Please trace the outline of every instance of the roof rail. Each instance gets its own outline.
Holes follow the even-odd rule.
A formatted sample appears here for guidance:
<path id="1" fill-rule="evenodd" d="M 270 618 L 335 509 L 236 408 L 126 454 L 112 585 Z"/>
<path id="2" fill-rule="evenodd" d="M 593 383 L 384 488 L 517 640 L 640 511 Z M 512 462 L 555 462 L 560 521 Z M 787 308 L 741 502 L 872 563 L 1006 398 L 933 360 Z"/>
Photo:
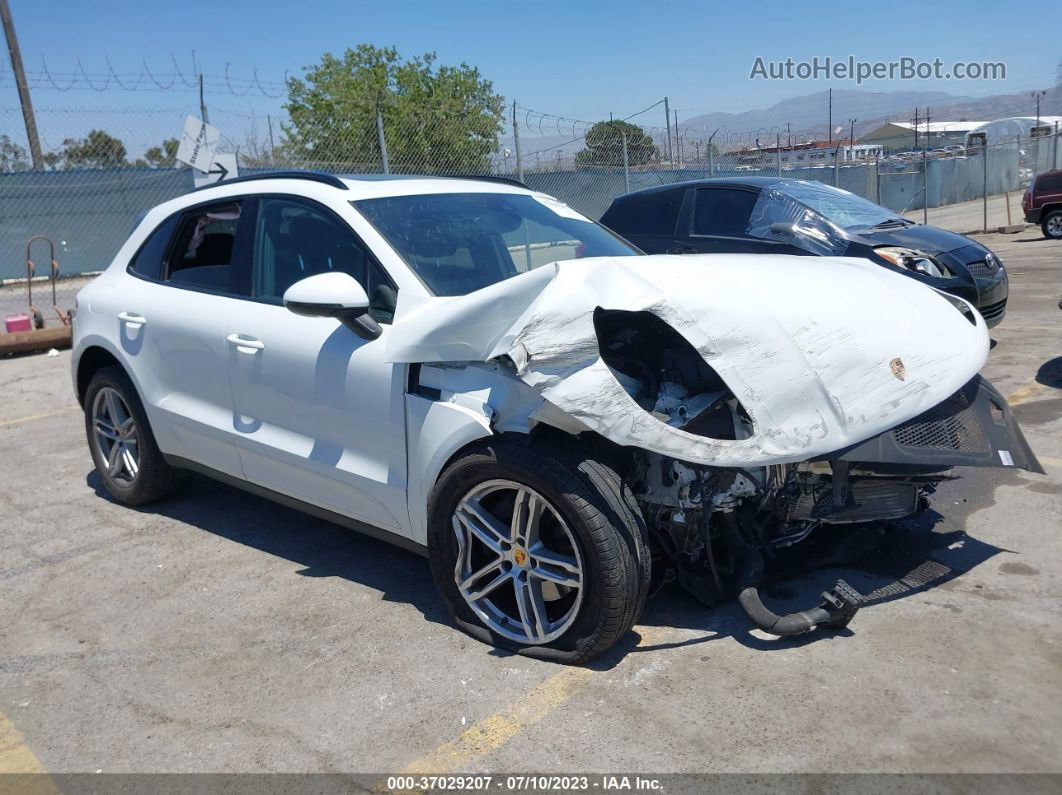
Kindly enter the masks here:
<path id="1" fill-rule="evenodd" d="M 466 176 L 456 176 L 452 178 L 461 179 L 492 182 L 511 185 L 518 187 L 531 189 L 526 184 L 516 179 L 506 177 L 491 175 L 470 175 Z"/>
<path id="2" fill-rule="evenodd" d="M 314 181 L 347 191 L 348 187 L 340 178 L 332 174 L 322 172 L 303 170 L 287 170 L 285 171 L 276 171 L 260 172 L 241 176 L 231 179 L 217 182 L 194 189 L 199 190 L 231 184 L 269 179 L 298 179 Z"/>

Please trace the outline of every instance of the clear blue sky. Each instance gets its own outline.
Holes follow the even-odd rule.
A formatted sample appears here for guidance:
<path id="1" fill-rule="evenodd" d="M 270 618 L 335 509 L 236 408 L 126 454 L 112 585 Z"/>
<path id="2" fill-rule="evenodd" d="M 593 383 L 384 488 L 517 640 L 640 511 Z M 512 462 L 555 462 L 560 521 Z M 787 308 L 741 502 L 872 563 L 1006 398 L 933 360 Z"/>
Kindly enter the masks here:
<path id="1" fill-rule="evenodd" d="M 828 87 L 857 89 L 855 82 L 819 81 L 780 82 L 750 81 L 748 75 L 755 57 L 809 59 L 814 55 L 886 61 L 905 54 L 921 59 L 1004 61 L 1009 69 L 1007 81 L 943 81 L 869 82 L 864 90 L 937 89 L 974 96 L 1052 86 L 1062 47 L 1059 27 L 1034 7 L 979 0 L 928 3 L 897 0 L 879 4 L 843 2 L 692 2 L 650 3 L 609 1 L 496 3 L 427 0 L 274 2 L 171 0 L 156 2 L 61 0 L 10 0 L 27 70 L 39 73 L 42 55 L 62 86 L 79 60 L 89 74 L 106 72 L 108 57 L 116 72 L 136 72 L 144 60 L 157 73 L 172 73 L 171 52 L 189 73 L 193 49 L 203 72 L 223 76 L 227 62 L 234 78 L 249 78 L 256 68 L 261 79 L 275 85 L 328 51 L 337 52 L 360 42 L 396 46 L 404 55 L 436 50 L 442 63 L 466 62 L 479 67 L 503 95 L 531 108 L 586 120 L 609 114 L 626 115 L 668 95 L 682 117 L 713 110 L 742 111 Z M 44 107 L 172 107 L 193 101 L 191 92 L 109 91 L 101 95 L 80 87 L 64 93 L 43 84 L 35 93 L 35 104 Z M 212 105 L 275 113 L 282 101 L 253 96 L 241 99 L 218 93 L 207 97 Z M 0 105 L 17 106 L 5 52 Z"/>

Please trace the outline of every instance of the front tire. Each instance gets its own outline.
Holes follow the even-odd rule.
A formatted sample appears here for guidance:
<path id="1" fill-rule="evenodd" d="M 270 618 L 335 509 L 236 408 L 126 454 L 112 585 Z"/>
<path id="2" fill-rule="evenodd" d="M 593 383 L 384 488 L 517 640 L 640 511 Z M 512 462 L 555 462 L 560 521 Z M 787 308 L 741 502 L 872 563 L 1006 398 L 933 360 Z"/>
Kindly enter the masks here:
<path id="1" fill-rule="evenodd" d="M 1042 220 L 1041 226 L 1044 237 L 1050 239 L 1062 239 L 1062 209 L 1053 210 L 1046 215 Z"/>
<path id="2" fill-rule="evenodd" d="M 458 626 L 480 641 L 525 655 L 565 663 L 583 664 L 609 649 L 629 631 L 644 605 L 649 582 L 650 563 L 644 523 L 631 493 L 614 470 L 602 462 L 559 447 L 530 445 L 502 439 L 493 439 L 462 454 L 442 473 L 429 499 L 428 538 L 433 577 Z"/>
<path id="3" fill-rule="evenodd" d="M 137 392 L 129 377 L 121 368 L 112 366 L 100 369 L 93 375 L 85 392 L 84 408 L 87 439 L 95 466 L 106 490 L 117 501 L 130 506 L 142 505 L 169 495 L 183 483 L 183 474 L 166 463 L 156 443 Z"/>

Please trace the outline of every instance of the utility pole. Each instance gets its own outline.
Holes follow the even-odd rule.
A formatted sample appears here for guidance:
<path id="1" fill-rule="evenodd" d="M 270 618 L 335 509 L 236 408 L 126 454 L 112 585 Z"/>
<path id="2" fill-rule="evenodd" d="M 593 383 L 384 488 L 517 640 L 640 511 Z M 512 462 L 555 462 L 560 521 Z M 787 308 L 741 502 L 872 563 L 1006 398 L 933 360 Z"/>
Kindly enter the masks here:
<path id="1" fill-rule="evenodd" d="M 792 149 L 791 127 L 790 123 L 787 123 L 787 149 Z"/>
<path id="2" fill-rule="evenodd" d="M 929 106 L 927 106 L 924 120 L 926 127 L 924 138 L 924 148 L 928 148 L 930 144 L 930 123 L 931 119 Z"/>
<path id="3" fill-rule="evenodd" d="M 916 107 L 913 121 L 914 137 L 914 148 L 916 151 L 918 147 L 919 129 L 919 109 L 920 108 Z"/>
<path id="4" fill-rule="evenodd" d="M 832 143 L 833 126 L 832 123 L 832 87 L 828 91 L 828 143 Z"/>
<path id="5" fill-rule="evenodd" d="M 271 115 L 267 113 L 267 122 L 270 145 L 270 157 L 271 165 L 276 166 L 275 148 L 272 124 L 271 121 Z"/>
<path id="6" fill-rule="evenodd" d="M 854 125 L 858 119 L 855 118 L 849 118 L 850 128 L 850 150 L 849 154 L 851 159 L 855 160 L 854 145 Z"/>
<path id="7" fill-rule="evenodd" d="M 41 171 L 44 166 L 38 131 L 22 60 L 8 0 L 0 0 L 0 14 L 9 52 L 24 120 L 33 168 Z"/>
<path id="8" fill-rule="evenodd" d="M 665 118 L 667 134 L 667 154 L 669 162 L 673 160 L 672 150 L 671 127 L 671 120 L 668 97 L 664 97 Z"/>
<path id="9" fill-rule="evenodd" d="M 674 118 L 674 126 L 676 150 L 678 162 L 681 169 L 683 163 L 683 156 L 682 143 L 677 116 L 677 110 L 673 110 Z"/>
<path id="10" fill-rule="evenodd" d="M 202 121 L 205 123 L 209 123 L 209 119 L 204 94 L 204 82 L 202 72 L 198 76 L 198 84 L 200 108 Z"/>
<path id="11" fill-rule="evenodd" d="M 1031 97 L 1035 100 L 1036 106 L 1036 119 L 1035 126 L 1032 132 L 1033 137 L 1037 137 L 1034 146 L 1034 155 L 1035 159 L 1033 171 L 1035 177 L 1039 170 L 1040 166 L 1040 158 L 1039 153 L 1040 149 L 1038 137 L 1038 132 L 1040 125 L 1040 109 L 1041 97 L 1048 93 L 1042 90 L 1031 92 Z"/>
<path id="12" fill-rule="evenodd" d="M 519 128 L 516 111 L 517 107 L 515 99 L 512 105 L 512 124 L 514 140 L 514 147 L 516 156 L 517 178 L 521 184 L 524 180 L 523 164 L 519 132 Z"/>
<path id="13" fill-rule="evenodd" d="M 1031 92 L 1030 96 L 1035 100 L 1036 110 L 1035 114 L 1036 116 L 1036 128 L 1038 128 L 1040 124 L 1040 111 L 1041 99 L 1047 92 L 1043 90 Z M 4 0 L 5 4 L 6 0 Z"/>

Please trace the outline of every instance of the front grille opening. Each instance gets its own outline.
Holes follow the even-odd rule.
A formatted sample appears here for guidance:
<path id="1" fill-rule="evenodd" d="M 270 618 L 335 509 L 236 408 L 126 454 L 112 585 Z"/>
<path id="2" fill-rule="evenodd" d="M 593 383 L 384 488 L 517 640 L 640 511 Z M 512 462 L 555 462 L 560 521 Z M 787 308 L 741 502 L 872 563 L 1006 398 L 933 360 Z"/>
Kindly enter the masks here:
<path id="1" fill-rule="evenodd" d="M 965 452 L 990 452 L 989 442 L 964 392 L 960 391 L 933 408 L 895 428 L 893 434 L 897 443 L 901 446 Z"/>
<path id="2" fill-rule="evenodd" d="M 594 322 L 601 356 L 621 385 L 642 408 L 662 422 L 692 434 L 720 440 L 746 439 L 753 434 L 753 424 L 743 406 L 718 374 L 680 333 L 656 315 L 647 311 L 606 310 L 599 307 L 594 312 Z"/>

